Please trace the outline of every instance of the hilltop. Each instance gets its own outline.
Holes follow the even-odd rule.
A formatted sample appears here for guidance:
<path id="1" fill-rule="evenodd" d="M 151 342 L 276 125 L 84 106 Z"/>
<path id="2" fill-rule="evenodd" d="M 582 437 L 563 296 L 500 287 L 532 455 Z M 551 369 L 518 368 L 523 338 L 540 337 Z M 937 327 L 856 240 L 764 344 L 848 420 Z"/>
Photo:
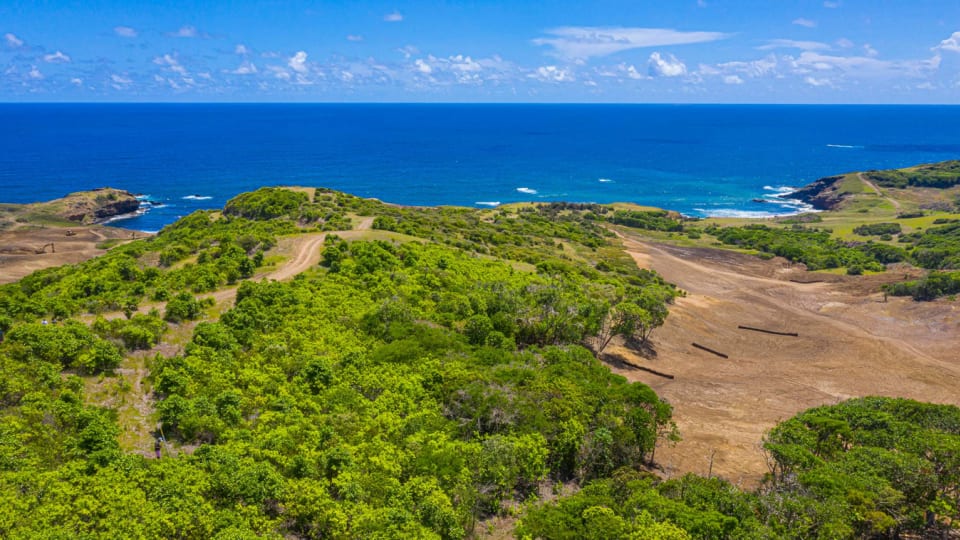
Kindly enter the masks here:
<path id="1" fill-rule="evenodd" d="M 400 207 L 319 188 L 264 188 L 232 198 L 221 211 L 196 211 L 151 237 L 113 246 L 105 255 L 71 266 L 48 268 L 0 288 L 0 408 L 0 535 L 211 537 L 482 537 L 489 532 L 534 537 L 624 537 L 849 538 L 925 531 L 928 508 L 937 508 L 933 528 L 947 529 L 960 515 L 939 494 L 955 492 L 959 471 L 951 455 L 960 446 L 959 371 L 954 364 L 957 305 L 949 296 L 926 302 L 884 295 L 883 289 L 955 267 L 953 232 L 960 216 L 880 187 L 863 190 L 833 211 L 775 220 L 691 220 L 672 212 L 635 206 L 561 203 L 508 205 L 491 209 Z M 140 509 L 138 521 L 124 519 L 131 504 Z M 156 457 L 153 450 L 156 436 L 166 437 Z"/>

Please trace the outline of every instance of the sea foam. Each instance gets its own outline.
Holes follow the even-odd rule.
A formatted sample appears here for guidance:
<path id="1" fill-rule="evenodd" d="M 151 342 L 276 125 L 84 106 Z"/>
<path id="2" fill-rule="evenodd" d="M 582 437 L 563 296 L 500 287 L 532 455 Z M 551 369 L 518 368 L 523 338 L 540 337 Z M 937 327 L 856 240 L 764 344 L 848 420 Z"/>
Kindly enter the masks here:
<path id="1" fill-rule="evenodd" d="M 212 199 L 212 196 L 206 196 L 191 194 L 193 195 L 189 195 L 182 197 L 182 199 L 189 200 L 208 200 Z"/>
<path id="2" fill-rule="evenodd" d="M 500 201 L 478 201 L 474 203 L 475 205 L 486 206 L 495 207 L 501 205 Z"/>

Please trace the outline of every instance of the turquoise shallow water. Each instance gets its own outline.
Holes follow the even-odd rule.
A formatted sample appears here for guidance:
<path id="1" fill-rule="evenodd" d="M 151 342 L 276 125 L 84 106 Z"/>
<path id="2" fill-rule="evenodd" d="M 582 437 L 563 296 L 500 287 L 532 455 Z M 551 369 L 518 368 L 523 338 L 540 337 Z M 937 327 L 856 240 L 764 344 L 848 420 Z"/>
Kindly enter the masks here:
<path id="1" fill-rule="evenodd" d="M 753 202 L 831 174 L 854 170 L 897 167 L 960 157 L 960 106 L 562 105 L 271 104 L 1 104 L 0 117 L 0 202 L 28 202 L 53 198 L 78 190 L 109 185 L 142 194 L 155 204 L 146 214 L 116 224 L 143 230 L 155 230 L 196 209 L 221 207 L 230 197 L 266 184 L 324 186 L 400 204 L 488 206 L 518 201 L 634 202 L 673 209 L 692 215 L 771 215 L 795 212 L 803 207 L 794 203 Z"/>

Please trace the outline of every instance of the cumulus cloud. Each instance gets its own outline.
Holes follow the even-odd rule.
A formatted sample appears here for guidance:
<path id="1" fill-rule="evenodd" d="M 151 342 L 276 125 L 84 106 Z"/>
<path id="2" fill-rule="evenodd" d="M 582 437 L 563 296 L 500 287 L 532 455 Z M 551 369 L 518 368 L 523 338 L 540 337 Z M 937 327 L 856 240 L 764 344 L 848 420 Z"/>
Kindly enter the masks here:
<path id="1" fill-rule="evenodd" d="M 288 66 L 294 71 L 301 74 L 306 74 L 309 70 L 307 64 L 306 65 L 308 54 L 304 51 L 297 51 L 295 55 L 288 60 Z"/>
<path id="2" fill-rule="evenodd" d="M 546 66 L 541 66 L 528 75 L 530 77 L 545 82 L 561 83 L 562 82 L 571 82 L 575 80 L 574 76 L 570 70 L 566 68 L 560 68 L 554 65 L 550 65 Z"/>
<path id="3" fill-rule="evenodd" d="M 397 11 L 394 11 L 383 16 L 383 20 L 387 22 L 401 22 L 404 18 L 402 14 Z"/>
<path id="4" fill-rule="evenodd" d="M 172 37 L 185 38 L 194 38 L 199 36 L 198 30 L 193 26 L 185 25 L 175 32 L 168 33 L 168 36 Z"/>
<path id="5" fill-rule="evenodd" d="M 364 40 L 363 36 L 361 35 L 348 34 L 346 37 L 347 40 L 353 42 L 359 42 Z"/>
<path id="6" fill-rule="evenodd" d="M 608 55 L 632 49 L 708 42 L 728 38 L 729 34 L 703 31 L 685 32 L 669 29 L 617 27 L 560 27 L 545 31 L 550 36 L 531 40 L 534 45 L 551 47 L 556 55 L 566 59 L 579 60 Z"/>
<path id="7" fill-rule="evenodd" d="M 244 61 L 239 67 L 231 71 L 231 73 L 239 75 L 245 75 L 256 74 L 258 71 L 256 66 L 252 63 L 248 61 Z"/>
<path id="8" fill-rule="evenodd" d="M 842 48 L 851 48 L 855 46 L 855 44 L 850 40 L 846 38 L 841 38 L 836 41 L 837 45 Z"/>
<path id="9" fill-rule="evenodd" d="M 739 85 L 744 83 L 743 79 L 736 75 L 728 75 L 723 78 L 723 83 L 730 85 Z"/>
<path id="10" fill-rule="evenodd" d="M 798 18 L 794 20 L 793 19 L 792 24 L 801 26 L 809 28 L 813 28 L 817 26 L 816 22 L 812 20 L 804 18 Z"/>
<path id="11" fill-rule="evenodd" d="M 50 54 L 46 54 L 43 58 L 45 62 L 58 64 L 61 63 L 67 63 L 71 62 L 71 57 L 58 50 L 54 53 Z"/>
<path id="12" fill-rule="evenodd" d="M 828 49 L 831 47 L 823 42 L 809 41 L 801 41 L 786 39 L 773 39 L 775 40 L 770 40 L 765 44 L 755 48 L 759 50 L 770 50 L 782 48 L 788 48 L 806 50 L 817 50 Z"/>
<path id="13" fill-rule="evenodd" d="M 183 75 L 187 75 L 186 69 L 181 65 L 176 57 L 168 53 L 153 59 L 153 63 L 157 65 L 163 66 L 173 72 Z"/>
<path id="14" fill-rule="evenodd" d="M 737 61 L 722 63 L 717 66 L 716 70 L 718 74 L 722 73 L 727 74 L 737 74 L 753 78 L 757 78 L 772 75 L 776 73 L 778 68 L 778 59 L 775 55 L 771 54 L 761 59 L 750 61 Z M 703 72 L 703 66 L 701 66 L 701 72 Z"/>
<path id="15" fill-rule="evenodd" d="M 417 59 L 415 62 L 415 66 L 418 72 L 429 75 L 434 71 L 431 65 L 427 63 L 422 59 Z"/>
<path id="16" fill-rule="evenodd" d="M 868 43 L 863 45 L 863 47 L 865 55 L 869 57 L 875 57 L 879 55 L 879 52 L 875 49 Z"/>
<path id="17" fill-rule="evenodd" d="M 19 38 L 15 35 L 11 33 L 7 33 L 3 36 L 8 47 L 14 48 L 18 48 L 24 45 L 24 41 Z"/>
<path id="18" fill-rule="evenodd" d="M 70 83 L 76 86 L 79 86 L 83 84 L 83 80 L 80 78 L 70 78 Z"/>
<path id="19" fill-rule="evenodd" d="M 111 74 L 111 81 L 116 84 L 121 85 L 128 85 L 132 83 L 132 80 L 128 77 L 116 74 Z"/>
<path id="20" fill-rule="evenodd" d="M 115 34 L 121 37 L 128 38 L 133 38 L 138 37 L 138 31 L 132 27 L 124 26 L 115 26 L 114 29 Z"/>
<path id="21" fill-rule="evenodd" d="M 420 53 L 419 49 L 412 45 L 407 45 L 403 47 L 396 50 L 404 55 L 404 59 L 409 59 L 414 55 L 416 55 Z"/>
<path id="22" fill-rule="evenodd" d="M 31 70 L 27 73 L 29 78 L 35 80 L 40 80 L 44 79 L 44 76 L 39 70 L 36 66 L 31 66 Z"/>
<path id="23" fill-rule="evenodd" d="M 248 48 L 243 44 L 237 44 L 235 47 L 234 53 L 237 55 L 247 55 L 251 53 L 250 49 Z"/>
<path id="24" fill-rule="evenodd" d="M 655 52 L 650 55 L 648 62 L 648 72 L 651 76 L 674 77 L 682 76 L 687 73 L 686 65 L 671 54 L 664 56 L 659 52 Z"/>
<path id="25" fill-rule="evenodd" d="M 937 50 L 941 50 L 955 52 L 960 53 L 960 31 L 953 33 L 949 38 L 942 40 L 938 46 L 933 49 Z M 8 33 L 7 36 L 11 36 Z"/>

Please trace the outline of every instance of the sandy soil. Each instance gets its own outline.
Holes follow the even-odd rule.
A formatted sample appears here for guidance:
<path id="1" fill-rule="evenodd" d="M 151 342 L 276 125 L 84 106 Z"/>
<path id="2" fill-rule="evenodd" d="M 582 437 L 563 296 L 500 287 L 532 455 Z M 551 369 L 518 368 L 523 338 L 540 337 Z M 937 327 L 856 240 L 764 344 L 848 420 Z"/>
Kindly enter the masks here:
<path id="1" fill-rule="evenodd" d="M 9 231 L 0 232 L 0 284 L 14 282 L 37 270 L 67 264 L 74 264 L 104 254 L 106 250 L 96 248 L 97 244 L 109 239 L 130 240 L 135 233 L 137 238 L 143 238 L 149 234 L 114 227 L 100 226 L 81 226 L 72 228 L 58 227 L 25 227 Z M 67 237 L 67 230 L 72 230 L 75 234 Z M 45 247 L 45 252 L 39 253 L 35 252 Z M 47 244 L 54 243 L 52 248 Z"/>
<path id="2" fill-rule="evenodd" d="M 805 409 L 858 396 L 875 395 L 906 397 L 930 402 L 960 404 L 960 302 L 943 301 L 920 303 L 901 298 L 886 299 L 878 291 L 881 282 L 904 278 L 896 272 L 857 278 L 806 272 L 779 258 L 769 261 L 728 251 L 673 247 L 626 238 L 625 246 L 640 266 L 653 269 L 689 293 L 673 306 L 665 325 L 653 333 L 654 357 L 643 358 L 619 346 L 610 351 L 627 356 L 634 362 L 677 377 L 673 381 L 621 365 L 611 368 L 632 380 L 646 382 L 673 405 L 683 441 L 672 447 L 659 448 L 656 458 L 668 475 L 707 474 L 713 454 L 713 474 L 747 486 L 755 485 L 767 470 L 760 446 L 765 430 Z M 738 329 L 738 325 L 799 333 L 799 337 L 778 336 Z M 729 355 L 727 360 L 692 347 L 693 341 Z"/>

